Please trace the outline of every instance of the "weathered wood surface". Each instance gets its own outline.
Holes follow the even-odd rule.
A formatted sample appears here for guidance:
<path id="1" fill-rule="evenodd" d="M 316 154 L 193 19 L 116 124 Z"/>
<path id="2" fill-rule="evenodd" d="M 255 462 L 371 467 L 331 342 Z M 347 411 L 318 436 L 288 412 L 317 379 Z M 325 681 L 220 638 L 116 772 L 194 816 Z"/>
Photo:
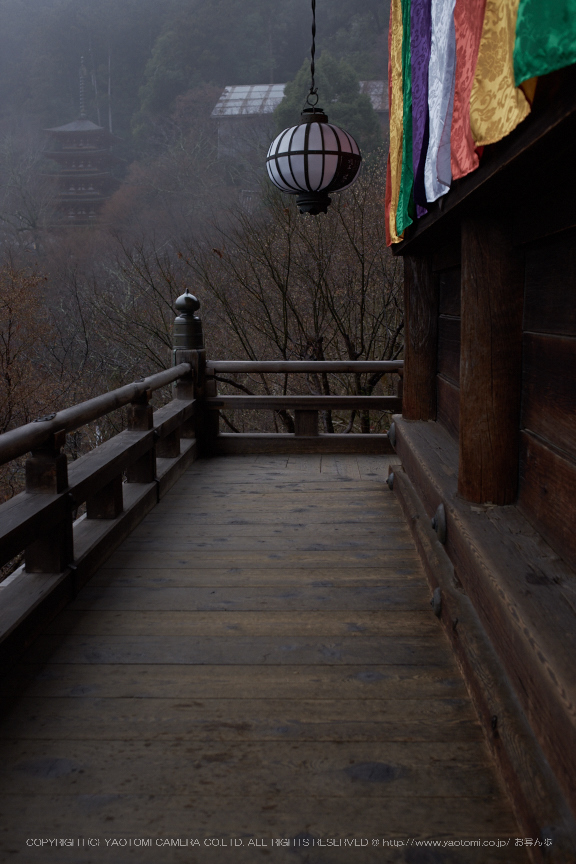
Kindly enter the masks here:
<path id="1" fill-rule="evenodd" d="M 439 314 L 451 316 L 459 318 L 461 313 L 461 268 L 459 262 L 458 266 L 450 267 L 441 271 L 438 273 L 439 293 Z M 460 261 L 460 248 L 458 248 L 458 262 Z"/>
<path id="2" fill-rule="evenodd" d="M 397 411 L 402 410 L 402 400 L 394 396 L 360 396 L 354 395 L 344 396 L 288 395 L 284 396 L 232 395 L 223 395 L 216 397 L 206 398 L 206 405 L 209 410 L 259 409 L 276 410 L 280 408 L 285 408 L 309 410 L 364 410 L 369 409 L 383 411 Z"/>
<path id="3" fill-rule="evenodd" d="M 576 228 L 544 241 L 529 245 L 526 250 L 526 265 L 524 327 L 526 331 L 568 336 L 576 336 L 576 309 L 573 292 L 576 281 Z"/>
<path id="4" fill-rule="evenodd" d="M 61 849 L 29 853 L 23 844 L 28 836 L 72 836 L 113 837 L 208 837 L 244 839 L 244 847 L 219 851 L 170 848 L 150 854 L 150 861 L 254 862 L 248 839 L 297 838 L 370 838 L 368 847 L 330 849 L 268 848 L 270 862 L 366 863 L 428 860 L 406 857 L 406 847 L 372 847 L 371 839 L 509 839 L 508 848 L 461 848 L 452 860 L 464 864 L 526 862 L 526 850 L 515 847 L 516 825 L 447 642 L 429 606 L 429 592 L 397 503 L 384 483 L 389 457 L 229 457 L 195 464 L 31 649 L 3 690 L 11 704 L 0 730 L 2 847 L 23 850 L 22 859 L 62 864 Z M 89 864 L 125 860 L 126 850 L 107 849 L 104 856 L 75 848 L 73 861 Z"/>
<path id="5" fill-rule="evenodd" d="M 382 433 L 372 434 L 318 434 L 305 437 L 286 433 L 220 433 L 214 442 L 213 448 L 216 455 L 253 455 L 266 453 L 275 455 L 286 454 L 302 455 L 307 454 L 363 454 L 374 455 L 394 452 L 387 435 Z"/>
<path id="6" fill-rule="evenodd" d="M 576 597 L 573 572 L 542 539 L 514 505 L 505 508 L 473 506 L 457 495 L 457 450 L 452 438 L 437 424 L 408 424 L 397 417 L 397 448 L 407 472 L 430 516 L 441 501 L 445 506 L 447 520 L 447 538 L 445 548 L 456 571 L 459 583 L 470 598 L 524 710 L 571 806 L 576 806 L 576 679 L 574 674 L 576 651 Z"/>
<path id="7" fill-rule="evenodd" d="M 457 386 L 439 374 L 436 379 L 437 389 L 437 419 L 452 436 L 458 442 L 459 429 L 460 390 Z"/>
<path id="8" fill-rule="evenodd" d="M 523 430 L 521 437 L 519 507 L 530 521 L 550 544 L 566 561 L 571 567 L 576 568 L 576 537 L 574 519 L 574 498 L 576 491 L 576 462 L 561 452 L 556 451 L 528 432 Z"/>
<path id="9" fill-rule="evenodd" d="M 460 378 L 460 417 L 459 434 L 460 450 L 458 490 L 464 498 L 474 503 L 512 504 L 517 496 L 522 352 L 522 322 L 524 283 L 524 264 L 522 254 L 512 247 L 506 223 L 493 219 L 467 219 L 462 224 L 461 339 Z"/>
<path id="10" fill-rule="evenodd" d="M 405 370 L 402 414 L 408 420 L 423 420 L 436 419 L 436 390 L 435 379 L 437 360 L 438 326 L 438 280 L 433 273 L 430 260 L 424 257 L 408 257 L 404 259 L 405 350 Z"/>
<path id="11" fill-rule="evenodd" d="M 552 823 L 556 826 L 554 849 L 548 850 L 547 860 L 561 864 L 572 859 L 576 843 L 576 822 L 530 726 L 527 716 L 521 709 L 510 682 L 469 598 L 464 590 L 453 565 L 431 526 L 425 510 L 404 470 L 395 468 L 394 490 L 408 519 L 425 567 L 431 590 L 441 593 L 440 619 L 463 671 L 477 711 L 487 732 L 491 749 L 510 790 L 524 835 L 530 837 L 542 835 Z"/>
<path id="12" fill-rule="evenodd" d="M 460 318 L 440 314 L 438 322 L 438 372 L 444 376 L 455 385 L 459 385 L 460 373 L 461 325 Z"/>
<path id="13" fill-rule="evenodd" d="M 576 338 L 537 334 L 524 334 L 523 367 L 522 426 L 561 451 L 576 464 Z"/>
<path id="14" fill-rule="evenodd" d="M 403 368 L 404 363 L 401 359 L 392 361 L 208 361 L 206 365 L 207 375 L 213 375 L 217 373 L 308 373 L 327 372 L 340 373 L 347 372 L 351 373 L 364 372 L 392 372 Z"/>

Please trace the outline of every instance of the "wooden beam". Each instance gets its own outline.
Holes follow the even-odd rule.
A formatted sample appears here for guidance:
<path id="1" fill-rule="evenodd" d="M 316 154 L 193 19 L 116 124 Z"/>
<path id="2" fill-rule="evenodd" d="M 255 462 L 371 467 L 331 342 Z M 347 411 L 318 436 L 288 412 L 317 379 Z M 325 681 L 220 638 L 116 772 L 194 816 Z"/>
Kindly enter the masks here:
<path id="1" fill-rule="evenodd" d="M 515 500 L 518 486 L 519 434 L 522 355 L 522 322 L 524 279 L 523 255 L 510 244 L 507 225 L 493 218 L 464 220 L 462 224 L 462 272 L 460 394 L 460 420 L 459 493 L 468 500 L 476 503 L 510 504 Z"/>
<path id="2" fill-rule="evenodd" d="M 438 327 L 438 292 L 437 279 L 433 275 L 430 257 L 416 257 L 406 256 L 404 260 L 405 336 L 405 364 L 402 414 L 406 420 L 436 420 L 436 382 Z"/>
<path id="3" fill-rule="evenodd" d="M 346 453 L 379 454 L 392 454 L 394 451 L 386 434 L 322 434 L 304 437 L 287 434 L 266 433 L 248 434 L 222 433 L 215 439 L 214 450 L 215 454 L 284 454 L 321 453 L 328 454 Z"/>
<path id="4" fill-rule="evenodd" d="M 335 373 L 348 372 L 352 373 L 365 372 L 393 372 L 403 368 L 404 364 L 403 360 L 379 361 L 372 361 L 208 361 L 206 365 L 206 371 L 209 376 L 218 373 L 304 373 L 331 372 Z"/>
<path id="5" fill-rule="evenodd" d="M 277 410 L 283 408 L 306 410 L 326 410 L 330 409 L 351 410 L 364 410 L 369 409 L 392 412 L 401 410 L 402 400 L 394 396 L 243 396 L 233 396 L 223 395 L 218 397 L 206 399 L 207 408 L 212 410 L 255 409 Z"/>

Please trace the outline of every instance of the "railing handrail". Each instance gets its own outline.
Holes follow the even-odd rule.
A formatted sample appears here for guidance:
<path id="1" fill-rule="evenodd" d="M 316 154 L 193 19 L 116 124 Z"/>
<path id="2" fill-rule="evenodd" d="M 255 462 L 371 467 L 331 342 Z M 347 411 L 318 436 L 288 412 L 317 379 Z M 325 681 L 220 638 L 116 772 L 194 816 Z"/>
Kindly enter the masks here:
<path id="1" fill-rule="evenodd" d="M 207 374 L 222 372 L 233 373 L 251 372 L 288 373 L 333 372 L 391 372 L 403 370 L 404 360 L 382 361 L 349 361 L 208 361 L 206 365 Z"/>
<path id="2" fill-rule="evenodd" d="M 317 395 L 223 395 L 208 398 L 204 401 L 208 410 L 241 409 L 264 409 L 275 410 L 286 408 L 305 410 L 365 410 L 396 411 L 401 409 L 402 399 L 396 396 L 377 396 L 349 395 L 341 396 L 321 394 Z"/>
<path id="3" fill-rule="evenodd" d="M 192 371 L 190 363 L 182 363 L 178 365 L 78 404 L 62 410 L 45 420 L 34 421 L 0 435 L 0 465 L 6 463 L 40 447 L 49 440 L 52 435 L 63 430 L 71 432 L 124 406 L 144 395 L 148 391 L 154 391 L 173 382 Z"/>

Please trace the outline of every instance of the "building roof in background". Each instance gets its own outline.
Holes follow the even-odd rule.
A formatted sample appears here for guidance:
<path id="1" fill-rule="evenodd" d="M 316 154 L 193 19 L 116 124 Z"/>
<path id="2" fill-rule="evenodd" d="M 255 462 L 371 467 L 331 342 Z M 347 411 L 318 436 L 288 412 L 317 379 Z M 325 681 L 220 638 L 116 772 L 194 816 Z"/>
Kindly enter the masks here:
<path id="1" fill-rule="evenodd" d="M 276 84 L 272 85 L 238 85 L 226 87 L 212 112 L 212 117 L 261 115 L 272 113 L 282 100 L 284 96 L 285 84 Z M 377 112 L 388 111 L 388 94 L 387 81 L 367 81 L 360 83 L 360 91 L 367 94 L 370 98 L 373 106 Z"/>
<path id="2" fill-rule="evenodd" d="M 212 117 L 247 115 L 258 115 L 272 113 L 283 99 L 285 84 L 278 84 L 274 85 L 240 85 L 226 87 L 212 112 Z"/>

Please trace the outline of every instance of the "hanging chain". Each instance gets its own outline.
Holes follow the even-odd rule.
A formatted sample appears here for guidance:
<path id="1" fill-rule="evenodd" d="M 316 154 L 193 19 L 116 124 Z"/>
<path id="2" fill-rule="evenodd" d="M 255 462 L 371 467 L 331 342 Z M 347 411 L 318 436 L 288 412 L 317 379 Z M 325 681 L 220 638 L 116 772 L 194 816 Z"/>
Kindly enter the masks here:
<path id="1" fill-rule="evenodd" d="M 316 0 L 311 0 L 312 12 L 312 34 L 311 57 L 311 82 L 310 91 L 306 100 L 308 104 L 313 106 L 317 104 L 318 100 L 318 95 L 317 88 L 315 85 L 315 60 L 316 46 L 315 42 L 316 32 Z M 311 102 L 311 97 L 315 97 L 315 101 Z"/>

